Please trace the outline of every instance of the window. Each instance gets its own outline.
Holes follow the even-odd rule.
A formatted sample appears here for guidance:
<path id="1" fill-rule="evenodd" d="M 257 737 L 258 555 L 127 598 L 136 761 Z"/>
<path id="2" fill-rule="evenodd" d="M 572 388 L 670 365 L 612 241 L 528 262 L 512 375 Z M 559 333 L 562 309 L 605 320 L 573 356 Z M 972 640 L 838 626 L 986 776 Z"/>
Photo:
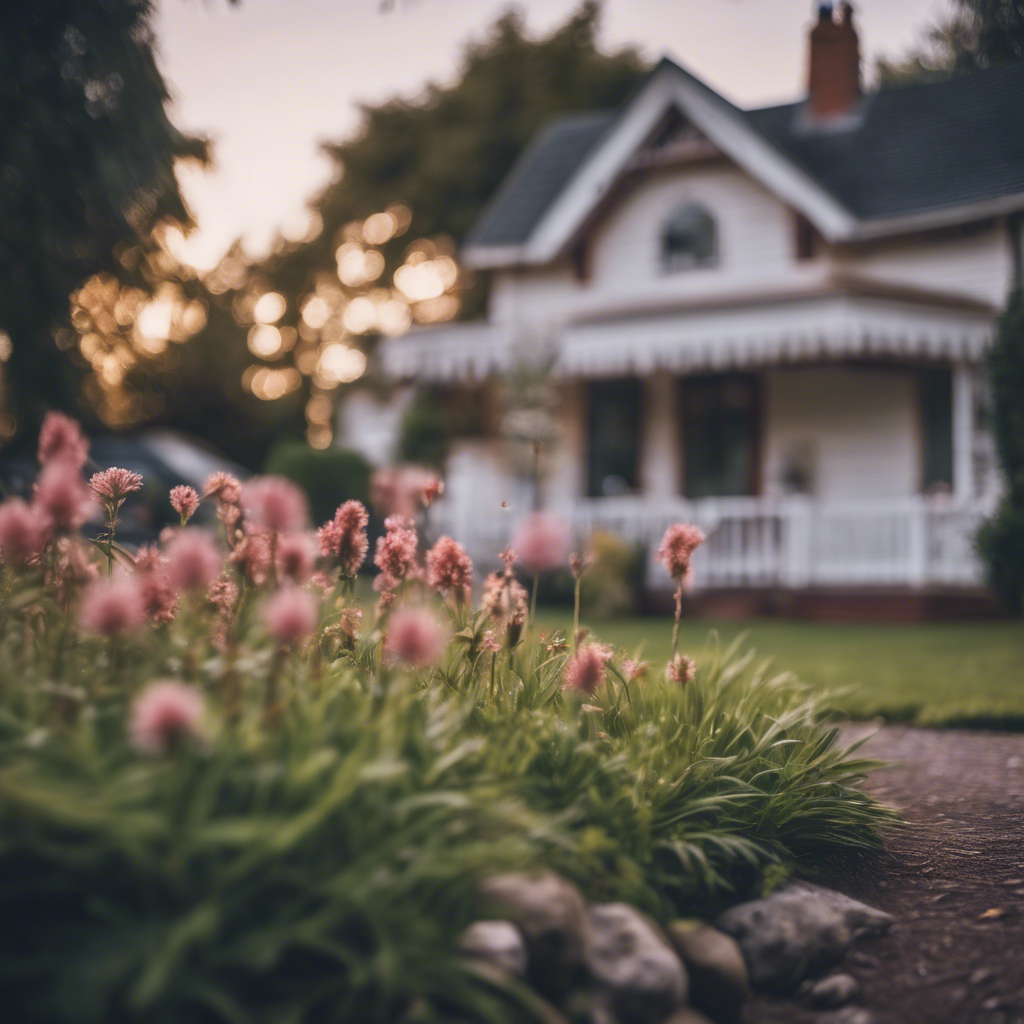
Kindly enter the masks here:
<path id="1" fill-rule="evenodd" d="M 716 228 L 714 220 L 705 207 L 694 203 L 687 203 L 677 209 L 665 224 L 662 232 L 661 245 L 662 266 L 666 273 L 712 265 L 717 261 Z"/>
<path id="2" fill-rule="evenodd" d="M 921 371 L 921 401 L 924 449 L 923 488 L 927 492 L 951 490 L 953 479 L 952 400 L 952 373 L 950 369 L 931 368 Z"/>
<path id="3" fill-rule="evenodd" d="M 638 489 L 639 480 L 638 459 L 641 407 L 641 384 L 636 378 L 591 383 L 589 390 L 587 492 L 590 497 L 614 496 Z"/>
<path id="4" fill-rule="evenodd" d="M 735 375 L 687 378 L 683 382 L 683 417 L 684 487 L 686 497 L 692 499 L 755 494 L 757 489 L 758 459 L 758 398 L 757 379 L 751 375 Z"/>

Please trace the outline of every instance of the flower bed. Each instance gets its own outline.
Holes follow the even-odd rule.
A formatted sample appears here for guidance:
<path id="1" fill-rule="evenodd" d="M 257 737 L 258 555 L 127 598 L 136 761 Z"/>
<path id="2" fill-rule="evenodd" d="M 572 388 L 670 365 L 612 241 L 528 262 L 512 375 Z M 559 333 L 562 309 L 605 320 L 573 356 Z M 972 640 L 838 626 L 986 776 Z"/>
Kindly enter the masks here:
<path id="1" fill-rule="evenodd" d="M 116 513 L 140 482 L 115 468 L 83 481 L 87 444 L 73 421 L 51 415 L 40 439 L 41 476 L 32 500 L 0 503 L 0 547 L 4 558 L 0 638 L 0 916 L 0 1004 L 7 1019 L 29 1022 L 225 1022 L 433 1020 L 444 1013 L 487 1022 L 516 1019 L 517 991 L 482 977 L 454 953 L 456 938 L 478 911 L 477 884 L 497 871 L 544 865 L 572 878 L 594 897 L 623 899 L 659 917 L 696 914 L 762 888 L 765 872 L 834 848 L 875 845 L 890 815 L 856 787 L 868 764 L 840 748 L 820 709 L 793 678 L 765 676 L 736 649 L 695 666 L 677 650 L 668 666 L 650 666 L 585 636 L 541 635 L 531 627 L 528 594 L 511 551 L 474 604 L 472 565 L 457 542 L 444 538 L 424 553 L 414 520 L 393 515 L 376 549 L 376 608 L 359 606 L 354 575 L 368 555 L 365 509 L 350 501 L 316 534 L 309 531 L 303 495 L 284 480 L 211 477 L 202 496 L 178 489 L 172 499 L 183 523 L 153 547 L 130 553 L 116 542 Z M 675 532 L 664 547 L 681 587 L 696 534 Z M 186 525 L 200 500 L 215 502 L 223 530 L 216 537 Z M 78 534 L 96 501 L 104 508 L 108 530 L 96 540 Z M 420 508 L 440 490 L 428 479 L 415 495 Z"/>

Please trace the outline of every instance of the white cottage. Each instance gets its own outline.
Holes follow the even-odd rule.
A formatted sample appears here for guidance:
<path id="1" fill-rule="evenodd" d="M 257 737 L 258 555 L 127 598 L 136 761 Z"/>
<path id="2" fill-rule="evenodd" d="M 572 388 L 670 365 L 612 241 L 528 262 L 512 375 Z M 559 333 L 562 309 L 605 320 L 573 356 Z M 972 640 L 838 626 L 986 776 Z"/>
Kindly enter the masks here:
<path id="1" fill-rule="evenodd" d="M 548 361 L 559 395 L 558 430 L 544 479 L 544 502 L 571 517 L 580 532 L 603 526 L 652 547 L 670 520 L 693 519 L 710 534 L 693 567 L 698 592 L 822 596 L 946 594 L 980 586 L 981 577 L 970 537 L 998 490 L 986 424 L 982 365 L 998 312 L 1020 274 L 1024 173 L 1024 64 L 945 82 L 862 94 L 858 41 L 850 6 L 824 7 L 810 33 L 809 94 L 801 103 L 742 111 L 669 59 L 663 60 L 621 110 L 561 118 L 539 134 L 484 212 L 462 249 L 463 264 L 490 277 L 487 320 L 419 330 L 383 345 L 383 367 L 396 379 L 475 387 L 524 363 Z M 523 474 L 497 436 L 458 444 L 448 460 L 447 526 L 480 556 L 494 553 L 529 498 Z"/>

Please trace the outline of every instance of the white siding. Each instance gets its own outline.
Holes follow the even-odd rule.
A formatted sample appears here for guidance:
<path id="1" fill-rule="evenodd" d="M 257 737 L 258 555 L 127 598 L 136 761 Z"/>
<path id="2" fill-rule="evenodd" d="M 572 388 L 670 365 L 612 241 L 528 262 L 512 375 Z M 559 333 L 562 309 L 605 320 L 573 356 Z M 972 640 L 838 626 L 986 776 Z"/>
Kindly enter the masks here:
<path id="1" fill-rule="evenodd" d="M 920 483 L 921 449 L 916 376 L 912 370 L 831 366 L 780 368 L 765 372 L 764 454 L 764 490 L 768 495 L 782 493 L 781 477 L 790 453 L 801 449 L 812 452 L 814 496 L 829 498 L 900 497 L 917 493 Z"/>
<path id="2" fill-rule="evenodd" d="M 978 299 L 999 307 L 1004 304 L 1010 288 L 1013 268 L 1011 251 L 1005 225 L 1000 221 L 984 229 L 958 235 L 933 233 L 909 238 L 883 240 L 847 253 L 837 252 L 831 260 L 837 269 L 887 284 L 904 284 L 933 291 Z"/>
<path id="3" fill-rule="evenodd" d="M 981 300 L 1000 308 L 1005 301 L 1012 275 L 1012 258 L 1004 224 L 999 220 L 984 228 L 883 240 L 850 247 L 824 247 L 811 261 L 796 260 L 794 219 L 789 208 L 738 167 L 723 160 L 657 172 L 624 192 L 618 201 L 597 223 L 589 240 L 589 278 L 581 283 L 567 259 L 546 267 L 497 272 L 493 280 L 489 315 L 492 322 L 515 325 L 518 334 L 539 337 L 565 317 L 597 308 L 609 300 L 684 300 L 714 293 L 765 291 L 822 283 L 831 272 Z M 715 266 L 665 273 L 659 264 L 661 226 L 680 204 L 693 201 L 708 207 L 718 224 L 718 259 Z"/>
<path id="4" fill-rule="evenodd" d="M 779 270 L 793 263 L 793 230 L 791 216 L 784 205 L 746 174 L 728 163 L 716 162 L 655 174 L 630 191 L 599 226 L 592 253 L 593 288 L 610 294 L 628 292 L 639 285 L 661 282 L 678 294 L 718 287 L 736 278 L 777 277 Z M 660 261 L 660 241 L 662 226 L 679 206 L 690 201 L 705 206 L 717 222 L 718 260 L 714 266 L 680 271 L 669 274 L 663 272 Z"/>

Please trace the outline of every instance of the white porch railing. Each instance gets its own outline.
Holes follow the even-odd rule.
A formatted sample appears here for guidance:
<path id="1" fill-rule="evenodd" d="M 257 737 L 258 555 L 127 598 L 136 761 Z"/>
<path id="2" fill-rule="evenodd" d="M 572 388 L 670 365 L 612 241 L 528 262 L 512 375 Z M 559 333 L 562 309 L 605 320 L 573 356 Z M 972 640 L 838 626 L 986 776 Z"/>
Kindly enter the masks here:
<path id="1" fill-rule="evenodd" d="M 830 586 L 974 586 L 982 583 L 982 570 L 974 552 L 973 535 L 989 510 L 988 503 L 918 497 L 884 500 L 841 501 L 806 498 L 727 498 L 692 501 L 630 497 L 580 500 L 567 514 L 577 536 L 583 537 L 598 529 L 612 532 L 633 543 L 643 544 L 648 553 L 648 583 L 654 588 L 670 583 L 655 557 L 655 549 L 667 525 L 680 521 L 695 522 L 707 533 L 707 541 L 693 558 L 693 589 Z M 496 552 L 508 541 L 514 519 L 492 514 L 458 516 L 461 537 L 475 559 L 483 565 L 495 561 Z"/>

